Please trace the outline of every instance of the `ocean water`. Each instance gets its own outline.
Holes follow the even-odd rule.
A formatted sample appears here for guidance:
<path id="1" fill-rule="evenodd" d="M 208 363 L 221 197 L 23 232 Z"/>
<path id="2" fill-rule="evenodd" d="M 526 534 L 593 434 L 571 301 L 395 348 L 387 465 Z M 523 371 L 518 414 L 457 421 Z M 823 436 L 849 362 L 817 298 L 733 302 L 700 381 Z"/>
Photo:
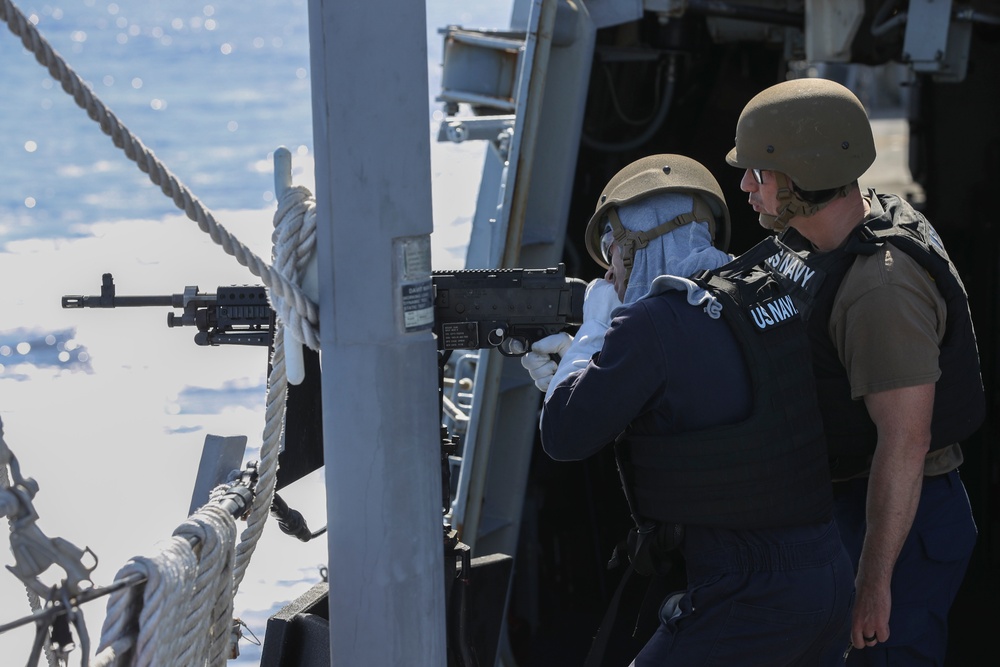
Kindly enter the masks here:
<path id="1" fill-rule="evenodd" d="M 187 219 L 85 114 L 3 25 L 0 32 L 0 407 L 5 440 L 40 490 L 34 502 L 42 532 L 91 549 L 98 559 L 92 581 L 106 586 L 131 556 L 152 554 L 186 516 L 204 436 L 208 434 L 248 436 L 247 458 L 255 459 L 262 435 L 267 358 L 264 348 L 196 346 L 192 329 L 166 327 L 166 308 L 64 310 L 61 296 L 99 294 L 102 273 L 113 273 L 119 295 L 176 294 L 191 286 L 213 293 L 217 286 L 260 282 Z M 261 258 L 269 258 L 273 212 L 273 151 L 280 145 L 293 150 L 293 182 L 313 188 L 307 0 L 172 2 L 162 0 L 16 2 L 51 45 L 119 118 L 224 225 Z M 436 29 L 448 24 L 506 28 L 512 3 L 489 0 L 433 0 L 428 5 L 428 130 L 431 134 L 434 212 L 433 268 L 458 268 L 463 264 L 483 147 L 435 144 L 441 41 Z M 318 581 L 326 558 L 325 538 L 304 544 L 281 533 L 270 521 L 236 599 L 236 613 L 247 625 L 238 665 L 258 665 L 260 650 L 248 637 L 263 639 L 267 617 Z M 325 523 L 323 475 L 314 475 L 283 492 L 286 502 L 303 511 L 313 530 Z M 6 571 L 0 573 L 0 624 L 30 613 L 22 585 Z M 0 635 L 0 663 L 23 664 L 34 635 L 30 626 Z M 103 600 L 83 607 L 91 641 L 96 648 L 104 615 Z M 7 549 L 0 549 L 2 565 L 15 562 Z"/>

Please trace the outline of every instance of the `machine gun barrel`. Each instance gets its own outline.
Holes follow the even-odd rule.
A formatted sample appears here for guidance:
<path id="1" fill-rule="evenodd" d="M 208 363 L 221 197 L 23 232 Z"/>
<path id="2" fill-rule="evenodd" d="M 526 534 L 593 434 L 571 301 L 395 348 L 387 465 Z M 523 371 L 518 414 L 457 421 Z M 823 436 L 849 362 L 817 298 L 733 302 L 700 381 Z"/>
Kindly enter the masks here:
<path id="1" fill-rule="evenodd" d="M 275 314 L 268 304 L 265 287 L 259 286 L 233 286 L 217 288 L 217 293 L 200 293 L 198 286 L 187 286 L 182 294 L 150 296 L 117 296 L 112 274 L 104 273 L 102 279 L 101 295 L 97 296 L 66 295 L 62 297 L 62 308 L 164 307 L 182 309 L 182 313 L 168 312 L 167 327 L 196 326 L 199 330 L 194 339 L 199 346 L 229 344 L 266 346 L 270 344 Z"/>
<path id="2" fill-rule="evenodd" d="M 162 306 L 180 308 L 184 306 L 183 299 L 185 295 L 141 296 L 116 296 L 112 274 L 106 272 L 102 277 L 102 284 L 100 296 L 67 295 L 62 297 L 62 308 L 100 308 Z"/>

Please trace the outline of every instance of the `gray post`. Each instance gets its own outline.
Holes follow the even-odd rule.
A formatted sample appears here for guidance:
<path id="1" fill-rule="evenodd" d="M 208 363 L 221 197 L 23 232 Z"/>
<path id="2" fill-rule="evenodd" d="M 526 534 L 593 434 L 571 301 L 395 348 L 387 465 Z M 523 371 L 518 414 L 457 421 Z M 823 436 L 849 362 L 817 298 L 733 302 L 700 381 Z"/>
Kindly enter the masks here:
<path id="1" fill-rule="evenodd" d="M 317 205 L 325 464 L 327 488 L 331 665 L 446 665 L 446 654 L 440 448 L 436 350 L 430 332 L 433 316 L 429 235 L 432 229 L 425 3 L 408 0 L 310 0 L 309 9 Z"/>

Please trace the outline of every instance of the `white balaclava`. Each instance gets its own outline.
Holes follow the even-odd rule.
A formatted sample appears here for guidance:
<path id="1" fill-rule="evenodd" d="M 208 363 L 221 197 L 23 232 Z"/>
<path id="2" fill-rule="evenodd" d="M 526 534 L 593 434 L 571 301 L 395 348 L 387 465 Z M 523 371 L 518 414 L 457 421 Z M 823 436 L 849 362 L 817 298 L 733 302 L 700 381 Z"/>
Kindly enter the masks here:
<path id="1" fill-rule="evenodd" d="M 624 306 L 628 306 L 647 294 L 656 278 L 655 293 L 671 288 L 688 291 L 688 302 L 705 308 L 711 317 L 719 317 L 710 303 L 714 299 L 694 283 L 685 279 L 697 272 L 716 268 L 732 260 L 730 256 L 712 245 L 708 223 L 695 221 L 681 226 L 652 239 L 645 248 L 636 250 L 623 304 L 619 302 L 612 285 L 601 279 L 594 280 L 588 288 L 588 299 L 593 288 L 595 306 L 601 312 L 595 317 L 588 317 L 589 299 L 584 303 L 584 321 L 566 349 L 561 352 L 562 358 L 545 388 L 547 401 L 557 386 L 571 373 L 586 368 L 595 353 L 601 350 L 612 317 Z M 691 195 L 667 192 L 651 196 L 617 208 L 618 219 L 625 228 L 634 232 L 649 231 L 678 216 L 692 211 L 694 202 Z M 548 357 L 549 350 L 534 363 L 553 363 Z"/>
<path id="2" fill-rule="evenodd" d="M 627 305 L 633 303 L 647 293 L 653 280 L 660 275 L 670 275 L 686 278 L 700 271 L 714 269 L 731 261 L 731 256 L 713 246 L 707 221 L 686 224 L 651 240 L 646 247 L 635 252 L 632 268 L 623 303 Z M 618 207 L 617 212 L 622 225 L 630 231 L 648 231 L 677 216 L 693 211 L 693 197 L 687 194 L 668 192 L 658 194 Z"/>

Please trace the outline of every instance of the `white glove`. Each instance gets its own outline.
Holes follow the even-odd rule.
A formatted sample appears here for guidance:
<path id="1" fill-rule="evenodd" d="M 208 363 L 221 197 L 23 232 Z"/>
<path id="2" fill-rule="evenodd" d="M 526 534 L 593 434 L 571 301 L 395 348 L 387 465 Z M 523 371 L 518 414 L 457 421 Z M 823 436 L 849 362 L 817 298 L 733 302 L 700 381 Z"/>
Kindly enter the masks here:
<path id="1" fill-rule="evenodd" d="M 553 354 L 562 356 L 572 343 L 573 338 L 569 333 L 561 332 L 541 339 L 532 344 L 530 351 L 521 357 L 521 364 L 526 369 L 539 390 L 545 392 L 548 388 L 551 380 L 557 369 L 557 362 L 551 358 Z"/>
<path id="2" fill-rule="evenodd" d="M 563 355 L 554 374 L 551 378 L 545 391 L 547 400 L 558 384 L 573 372 L 585 368 L 595 354 L 602 349 L 606 331 L 610 327 L 611 313 L 622 304 L 618 297 L 613 284 L 602 278 L 592 281 L 587 287 L 583 309 L 583 321 L 571 343 Z"/>
<path id="3" fill-rule="evenodd" d="M 618 296 L 614 284 L 604 278 L 599 278 L 590 282 L 586 289 L 583 310 L 583 323 L 594 321 L 603 324 L 605 329 L 610 326 L 611 312 L 615 309 L 623 305 Z"/>

